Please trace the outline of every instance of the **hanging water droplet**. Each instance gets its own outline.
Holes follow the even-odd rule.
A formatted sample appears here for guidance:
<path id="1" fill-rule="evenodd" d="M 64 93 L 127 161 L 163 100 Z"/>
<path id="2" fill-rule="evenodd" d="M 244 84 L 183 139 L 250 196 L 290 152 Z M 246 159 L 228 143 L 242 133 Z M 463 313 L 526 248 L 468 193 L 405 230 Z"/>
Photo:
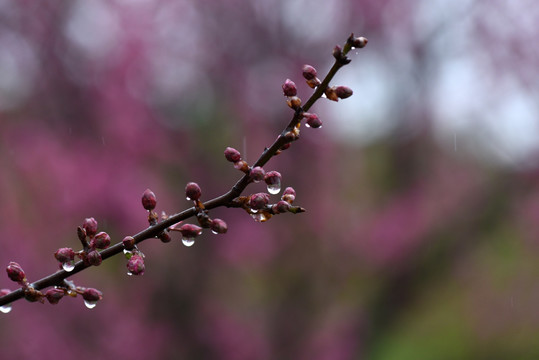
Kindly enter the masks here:
<path id="1" fill-rule="evenodd" d="M 123 252 L 126 256 L 127 255 L 132 253 L 132 251 L 125 249 L 124 248 Z"/>
<path id="2" fill-rule="evenodd" d="M 7 305 L 0 306 L 0 312 L 5 313 L 9 313 L 12 309 L 12 305 L 10 304 L 5 304 Z"/>
<path id="3" fill-rule="evenodd" d="M 65 271 L 70 272 L 74 270 L 75 266 L 75 262 L 73 261 L 67 261 L 69 262 L 62 263 L 62 267 Z"/>
<path id="4" fill-rule="evenodd" d="M 281 190 L 281 185 L 280 180 L 279 182 L 272 184 L 267 185 L 267 189 L 269 193 L 273 195 L 278 194 Z"/>
<path id="5" fill-rule="evenodd" d="M 257 222 L 265 222 L 267 219 L 265 215 L 261 212 L 262 213 L 253 214 L 251 215 L 253 219 Z"/>
<path id="6" fill-rule="evenodd" d="M 252 213 L 250 214 L 255 214 L 259 212 L 257 211 L 259 210 L 251 208 L 248 210 Z"/>
<path id="7" fill-rule="evenodd" d="M 210 231 L 214 234 L 219 234 L 217 231 L 213 230 Z"/>
<path id="8" fill-rule="evenodd" d="M 188 247 L 192 246 L 195 242 L 194 238 L 183 238 L 182 241 L 183 244 Z"/>
<path id="9" fill-rule="evenodd" d="M 128 276 L 132 276 L 134 274 L 132 272 L 128 271 L 127 274 Z"/>
<path id="10" fill-rule="evenodd" d="M 97 301 L 92 301 L 84 300 L 84 303 L 87 308 L 91 309 L 95 307 L 97 303 Z"/>

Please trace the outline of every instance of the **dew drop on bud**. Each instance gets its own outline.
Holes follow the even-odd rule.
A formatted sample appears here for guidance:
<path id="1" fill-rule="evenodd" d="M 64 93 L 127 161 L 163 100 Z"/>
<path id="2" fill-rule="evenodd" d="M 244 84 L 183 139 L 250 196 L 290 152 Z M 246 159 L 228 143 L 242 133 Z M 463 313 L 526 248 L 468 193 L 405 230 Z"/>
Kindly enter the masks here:
<path id="1" fill-rule="evenodd" d="M 125 249 L 123 251 L 124 255 L 132 254 L 132 251 Z"/>
<path id="2" fill-rule="evenodd" d="M 73 261 L 70 261 L 62 263 L 62 267 L 64 271 L 70 272 L 74 270 L 75 266 L 75 262 Z"/>
<path id="3" fill-rule="evenodd" d="M 128 271 L 127 274 L 128 276 L 132 276 L 134 274 L 132 272 Z"/>
<path id="4" fill-rule="evenodd" d="M 189 247 L 193 245 L 195 242 L 194 238 L 182 238 L 182 242 L 185 246 Z"/>
<path id="5" fill-rule="evenodd" d="M 251 215 L 253 219 L 257 222 L 265 222 L 267 219 L 265 215 L 261 212 L 260 213 L 254 214 Z"/>
<path id="6" fill-rule="evenodd" d="M 95 307 L 97 303 L 97 301 L 92 301 L 84 300 L 84 303 L 87 308 L 91 309 Z"/>
<path id="7" fill-rule="evenodd" d="M 210 231 L 214 234 L 218 234 L 218 232 L 214 230 L 212 230 Z"/>
<path id="8" fill-rule="evenodd" d="M 5 313 L 3 314 L 9 313 L 12 309 L 12 305 L 10 304 L 5 304 L 7 305 L 0 306 L 0 312 Z"/>
<path id="9" fill-rule="evenodd" d="M 278 194 L 281 190 L 281 186 L 280 182 L 276 182 L 278 183 L 272 184 L 267 185 L 267 189 L 269 193 L 273 195 Z"/>

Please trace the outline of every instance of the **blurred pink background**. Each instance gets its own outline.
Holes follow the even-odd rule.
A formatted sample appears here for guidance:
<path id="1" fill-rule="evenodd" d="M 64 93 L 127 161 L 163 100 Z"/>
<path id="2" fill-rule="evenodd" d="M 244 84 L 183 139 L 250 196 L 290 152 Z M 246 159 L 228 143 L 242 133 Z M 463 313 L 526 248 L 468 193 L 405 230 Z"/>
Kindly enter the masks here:
<path id="1" fill-rule="evenodd" d="M 301 66 L 309 62 L 323 75 L 332 64 L 331 49 L 353 33 L 369 38 L 368 47 L 350 55 L 353 61 L 338 74 L 333 84 L 353 87 L 355 96 L 337 103 L 321 100 L 313 109 L 325 123 L 321 130 L 302 128 L 301 139 L 264 167 L 283 173 L 283 185 L 297 189 L 296 203 L 308 209 L 306 214 L 280 215 L 261 225 L 238 209 L 215 209 L 210 215 L 226 220 L 230 230 L 223 236 L 204 233 L 190 249 L 182 245 L 178 236 L 169 245 L 150 239 L 139 246 L 146 255 L 146 272 L 143 277 L 126 276 L 125 259 L 119 256 L 72 277 L 76 285 L 99 288 L 105 297 L 93 310 L 86 309 L 81 299 L 63 299 L 57 306 L 16 301 L 10 314 L 0 314 L 0 347 L 3 358 L 77 359 L 298 359 L 321 360 L 378 359 L 538 359 L 539 355 L 539 245 L 539 160 L 538 53 L 539 9 L 533 1 L 495 1 L 297 0 L 292 1 L 74 0 L 69 2 L 0 0 L 0 264 L 19 261 L 32 282 L 54 271 L 58 265 L 52 255 L 58 247 L 77 246 L 76 229 L 86 217 L 94 217 L 116 242 L 148 225 L 139 197 L 149 187 L 158 195 L 158 210 L 173 213 L 190 206 L 183 193 L 187 181 L 200 183 L 205 201 L 226 192 L 241 175 L 222 156 L 226 146 L 236 147 L 252 163 L 292 117 L 282 97 L 281 84 L 288 77 L 298 84 L 300 98 L 307 99 L 312 91 L 301 80 Z M 4 275 L 0 288 L 16 288 Z M 252 185 L 247 192 L 263 191 L 263 185 Z"/>

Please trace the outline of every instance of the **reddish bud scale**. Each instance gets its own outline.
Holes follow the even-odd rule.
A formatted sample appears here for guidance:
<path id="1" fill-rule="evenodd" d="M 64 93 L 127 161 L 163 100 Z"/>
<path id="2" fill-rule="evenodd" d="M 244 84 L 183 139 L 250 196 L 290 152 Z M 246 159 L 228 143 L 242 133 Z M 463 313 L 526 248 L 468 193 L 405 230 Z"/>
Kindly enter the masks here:
<path id="1" fill-rule="evenodd" d="M 196 201 L 197 200 L 201 197 L 201 190 L 200 186 L 196 183 L 192 182 L 189 182 L 186 186 L 185 190 L 186 194 L 186 197 L 190 200 Z"/>
<path id="2" fill-rule="evenodd" d="M 98 225 L 97 221 L 92 217 L 93 218 L 86 218 L 83 223 L 82 227 L 85 231 L 85 235 L 90 236 L 92 236 L 96 234 L 97 233 Z"/>
<path id="3" fill-rule="evenodd" d="M 48 290 L 47 290 L 45 294 L 45 298 L 47 299 L 50 304 L 56 304 L 62 299 L 65 294 L 65 290 L 58 288 L 53 288 Z"/>
<path id="4" fill-rule="evenodd" d="M 247 173 L 249 172 L 249 168 L 248 163 L 242 160 L 239 161 L 234 163 L 234 168 L 241 171 L 245 173 Z"/>
<path id="5" fill-rule="evenodd" d="M 289 79 L 286 79 L 286 80 L 282 86 L 282 88 L 284 95 L 289 97 L 293 97 L 297 95 L 297 89 L 295 83 Z"/>
<path id="6" fill-rule="evenodd" d="M 276 171 L 270 171 L 266 173 L 264 179 L 265 183 L 268 185 L 280 184 L 281 182 L 282 177 L 280 173 Z"/>
<path id="7" fill-rule="evenodd" d="M 226 158 L 229 162 L 231 162 L 235 163 L 241 160 L 241 155 L 239 151 L 233 148 L 229 147 L 227 147 L 224 152 L 224 154 Z"/>
<path id="8" fill-rule="evenodd" d="M 289 97 L 286 102 L 289 107 L 295 110 L 299 109 L 301 105 L 301 100 L 300 98 L 296 96 L 291 96 L 293 97 Z"/>
<path id="9" fill-rule="evenodd" d="M 141 255 L 135 254 L 128 260 L 127 267 L 129 272 L 133 275 L 141 275 L 144 273 L 145 269 L 144 259 Z"/>
<path id="10" fill-rule="evenodd" d="M 74 250 L 71 248 L 59 248 L 54 254 L 54 258 L 61 263 L 66 263 L 74 260 L 75 254 Z"/>
<path id="11" fill-rule="evenodd" d="M 281 198 L 282 200 L 287 202 L 290 204 L 292 204 L 295 199 L 296 195 L 296 194 L 295 190 L 291 187 L 287 187 L 284 191 L 282 196 Z"/>
<path id="12" fill-rule="evenodd" d="M 265 193 L 258 193 L 251 195 L 249 199 L 249 207 L 254 210 L 260 210 L 266 207 L 269 201 L 269 194 Z"/>
<path id="13" fill-rule="evenodd" d="M 288 211 L 290 207 L 290 204 L 287 202 L 282 200 L 272 206 L 272 211 L 277 214 L 279 213 L 283 213 Z"/>
<path id="14" fill-rule="evenodd" d="M 24 290 L 24 297 L 27 301 L 31 302 L 35 302 L 39 301 L 44 304 L 44 299 L 43 301 L 44 295 L 38 290 L 37 290 L 31 286 L 27 286 Z"/>
<path id="15" fill-rule="evenodd" d="M 21 284 L 26 282 L 26 276 L 24 271 L 20 265 L 18 263 L 14 262 L 10 262 L 6 269 L 9 278 L 13 281 Z"/>
<path id="16" fill-rule="evenodd" d="M 111 242 L 111 239 L 109 235 L 105 232 L 99 232 L 91 241 L 90 246 L 99 249 L 104 249 L 110 246 Z"/>
<path id="17" fill-rule="evenodd" d="M 223 234 L 227 232 L 227 223 L 220 219 L 213 219 L 211 223 L 210 227 L 213 232 L 217 234 Z"/>
<path id="18" fill-rule="evenodd" d="M 334 86 L 332 87 L 330 87 L 326 88 L 325 93 L 326 97 L 330 100 L 338 102 L 339 98 L 337 94 L 336 93 L 336 87 Z"/>
<path id="19" fill-rule="evenodd" d="M 161 241 L 161 242 L 165 243 L 169 243 L 172 239 L 169 233 L 167 232 L 163 232 L 158 236 Z"/>
<path id="20" fill-rule="evenodd" d="M 176 229 L 182 233 L 182 237 L 187 238 L 194 238 L 201 234 L 202 232 L 202 228 L 196 225 L 192 224 L 184 224 L 178 229 Z"/>
<path id="21" fill-rule="evenodd" d="M 87 288 L 83 291 L 82 295 L 83 299 L 87 301 L 98 301 L 102 299 L 103 297 L 102 292 L 96 289 L 92 288 Z"/>
<path id="22" fill-rule="evenodd" d="M 142 204 L 144 208 L 145 209 L 149 211 L 153 210 L 156 206 L 156 197 L 154 193 L 149 189 L 146 189 L 143 194 L 142 197 Z"/>

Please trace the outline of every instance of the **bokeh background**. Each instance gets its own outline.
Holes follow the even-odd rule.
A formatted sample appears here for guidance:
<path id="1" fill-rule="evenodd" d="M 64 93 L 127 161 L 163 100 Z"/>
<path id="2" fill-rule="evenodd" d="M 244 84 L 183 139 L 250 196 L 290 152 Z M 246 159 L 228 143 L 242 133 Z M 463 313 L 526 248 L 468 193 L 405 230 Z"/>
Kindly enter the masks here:
<path id="1" fill-rule="evenodd" d="M 58 247 L 77 246 L 76 227 L 92 215 L 116 242 L 143 229 L 147 223 L 139 198 L 147 187 L 158 195 L 158 210 L 173 213 L 187 208 L 183 190 L 188 180 L 200 183 L 206 200 L 226 192 L 241 175 L 222 156 L 226 146 L 236 147 L 252 163 L 288 122 L 292 113 L 284 103 L 280 85 L 288 77 L 298 84 L 300 97 L 306 99 L 312 91 L 301 81 L 301 66 L 307 62 L 323 73 L 332 65 L 331 48 L 344 42 L 351 32 L 369 38 L 368 47 L 350 55 L 354 61 L 338 74 L 333 84 L 353 87 L 355 96 L 337 103 L 321 100 L 314 108 L 325 124 L 320 130 L 302 128 L 301 139 L 265 167 L 283 173 L 283 185 L 297 189 L 296 203 L 308 209 L 306 214 L 277 216 L 262 225 L 238 209 L 215 209 L 210 215 L 226 220 L 230 231 L 221 237 L 207 232 L 189 249 L 177 237 L 169 245 L 150 239 L 139 246 L 146 255 L 146 273 L 141 277 L 127 277 L 124 258 L 117 257 L 71 278 L 77 285 L 99 288 L 105 296 L 95 309 L 85 309 L 81 299 L 65 299 L 57 306 L 16 302 L 11 313 L 0 316 L 0 351 L 3 358 L 77 359 L 299 359 L 320 360 L 381 359 L 539 359 L 539 136 L 538 67 L 539 8 L 534 1 L 328 0 L 114 0 L 30 1 L 0 0 L 0 264 L 18 261 L 34 281 L 58 267 L 52 255 Z M 0 287 L 15 287 L 5 276 Z M 248 192 L 263 191 L 263 186 L 253 185 Z"/>

